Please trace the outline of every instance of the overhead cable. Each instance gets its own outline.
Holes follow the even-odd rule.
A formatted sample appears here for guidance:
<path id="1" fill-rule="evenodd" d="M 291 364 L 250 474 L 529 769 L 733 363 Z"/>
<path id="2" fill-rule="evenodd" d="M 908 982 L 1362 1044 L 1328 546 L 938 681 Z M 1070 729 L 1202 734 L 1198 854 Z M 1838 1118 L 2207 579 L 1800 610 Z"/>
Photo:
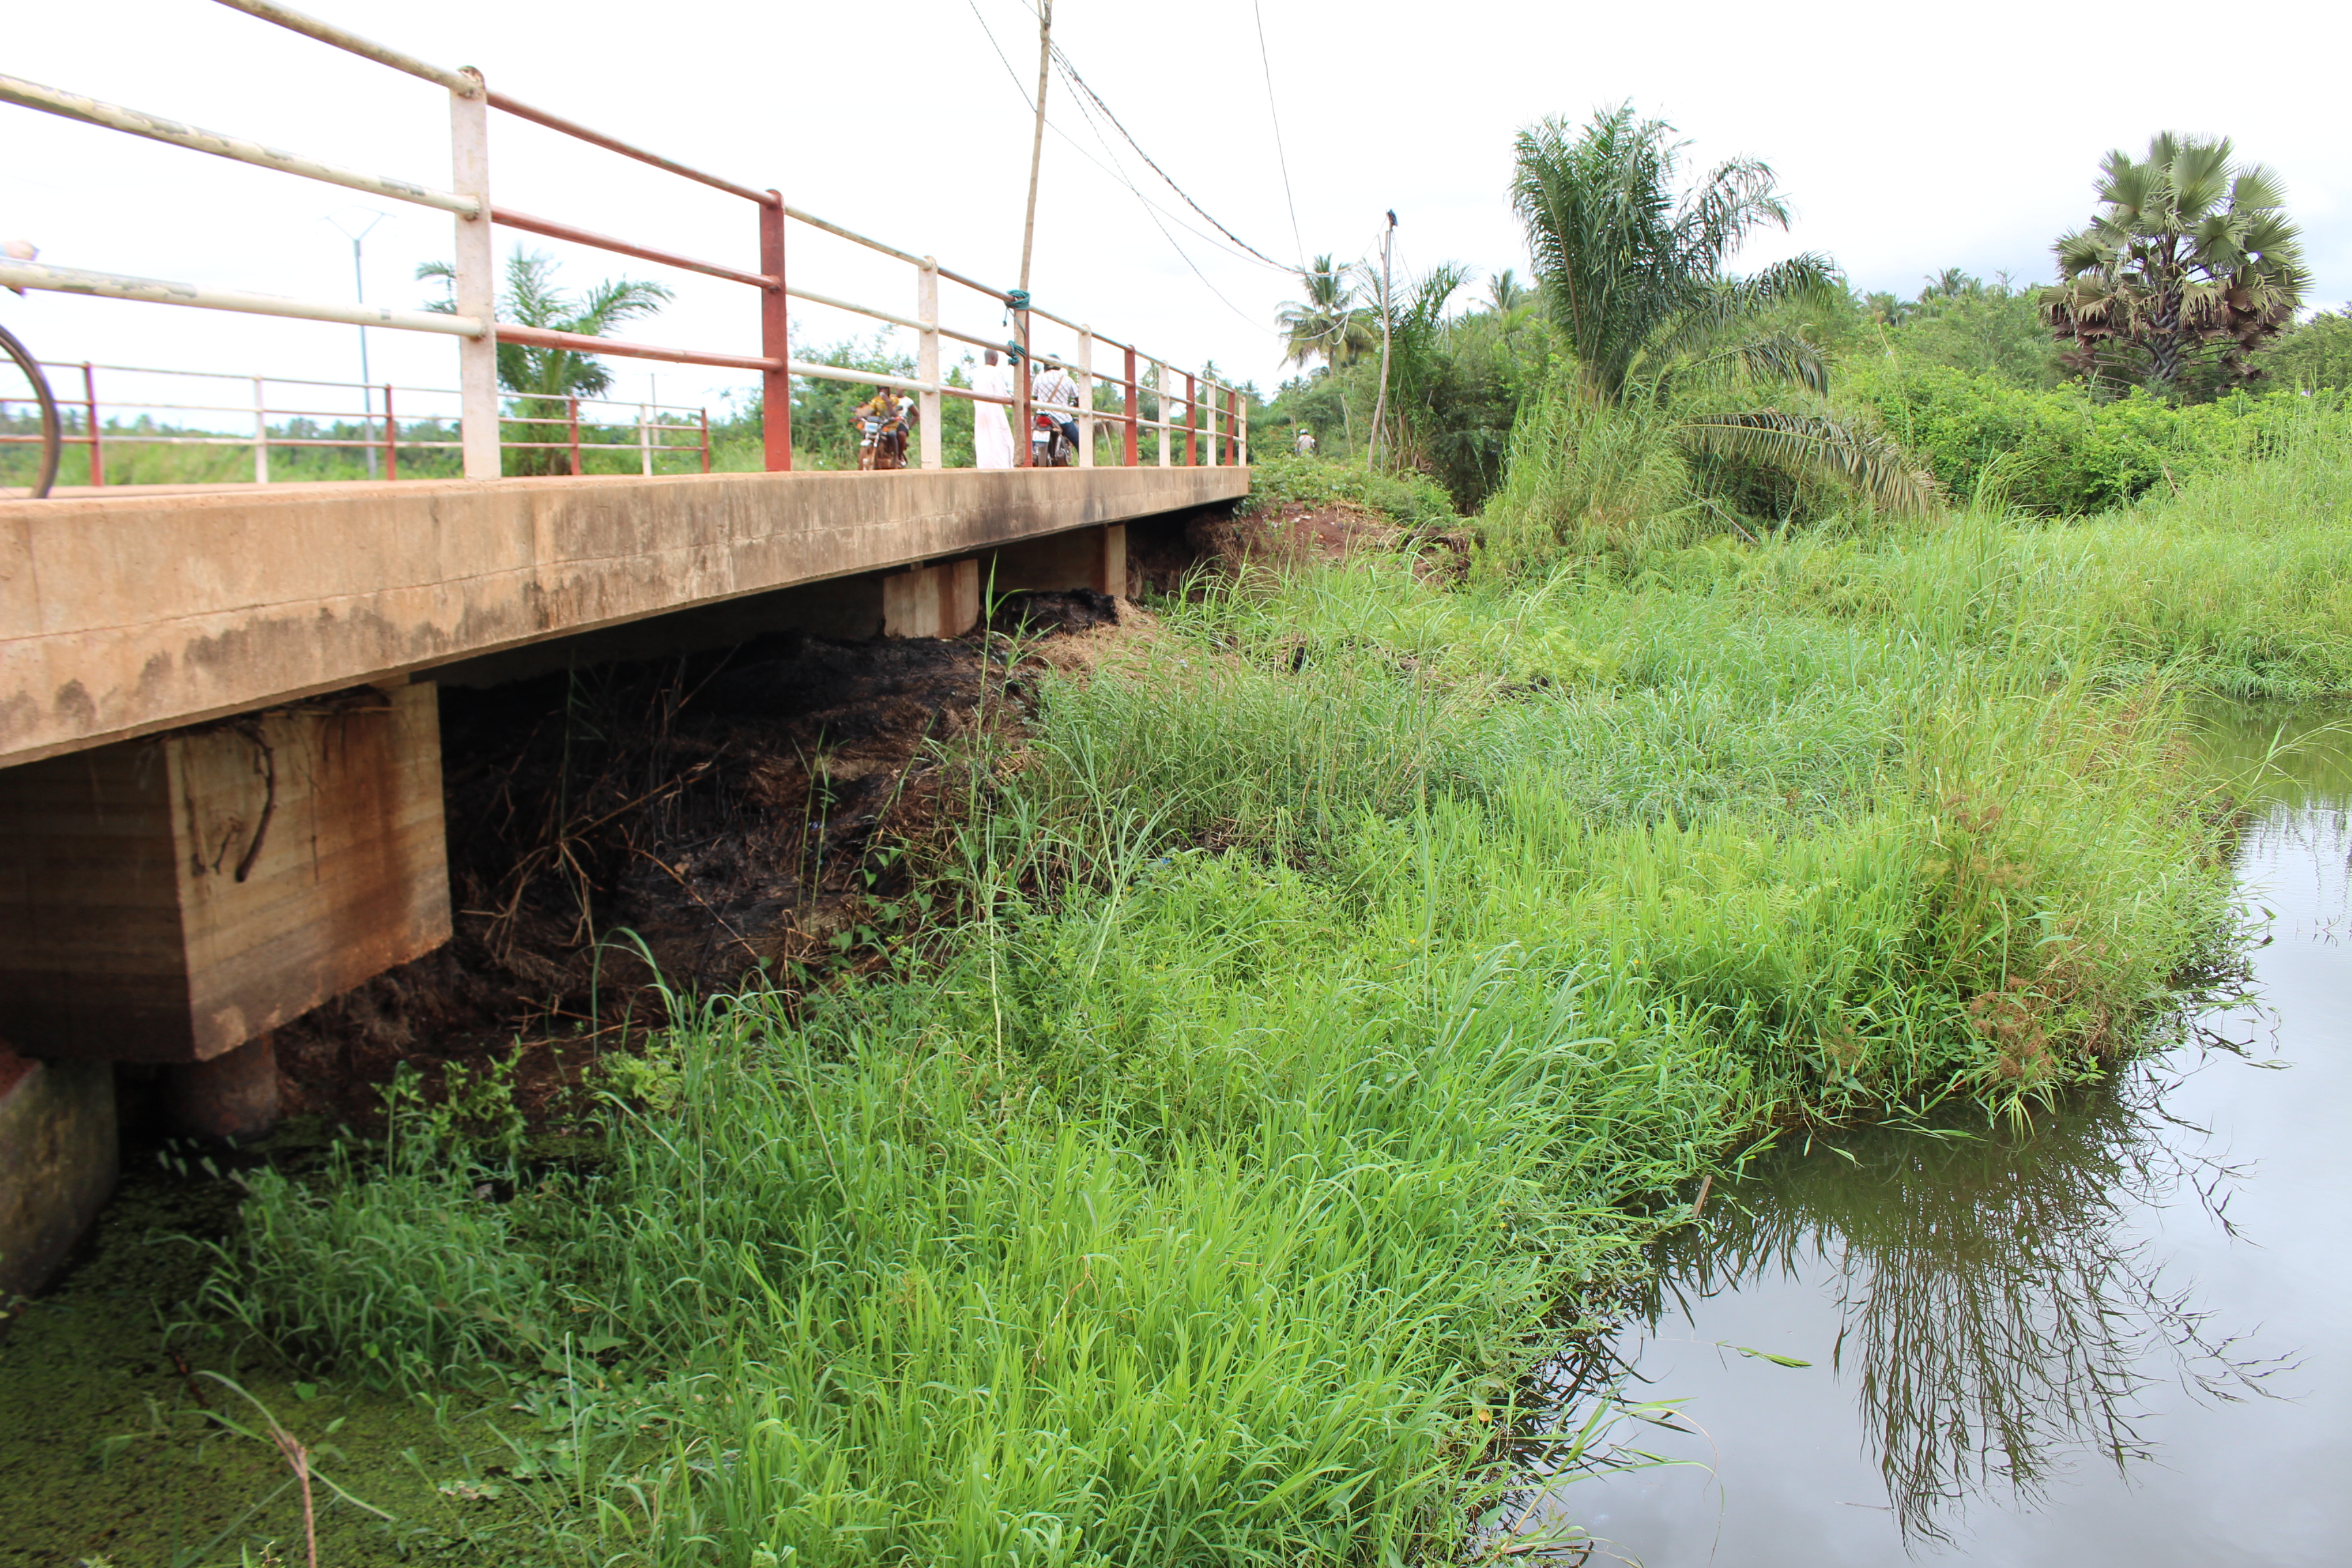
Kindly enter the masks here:
<path id="1" fill-rule="evenodd" d="M 1052 47 L 1053 57 L 1073 86 L 1090 99 L 1149 167 L 1196 212 L 1228 238 L 1266 264 L 1288 274 L 1297 269 L 1273 258 L 1244 240 L 1203 208 L 1158 164 L 1128 131 L 1094 89 L 1080 76 L 1058 45 Z"/>
<path id="2" fill-rule="evenodd" d="M 1049 116 L 1047 124 L 1077 153 L 1129 191 L 1144 207 L 1172 249 L 1213 297 L 1244 321 L 1261 331 L 1266 330 L 1261 322 L 1236 306 L 1210 282 L 1205 274 L 1168 231 L 1167 224 L 1161 221 L 1163 216 L 1206 243 L 1226 249 L 1239 259 L 1249 260 L 1254 257 L 1286 272 L 1293 270 L 1267 260 L 1251 247 L 1252 256 L 1244 256 L 1238 252 L 1234 252 L 1213 236 L 1203 234 L 1187 225 L 1147 196 L 1124 172 L 1106 163 L 1088 151 Z M 967 0 L 968 5 L 1024 103 L 1034 110 L 1034 101 L 1027 87 L 1012 66 L 974 0 Z M 1094 127 L 1091 112 L 1087 110 L 1085 99 L 1074 99 L 1087 116 L 1090 128 L 1096 129 L 1097 137 L 1102 137 L 1099 129 Z M 1111 153 L 1106 138 L 1104 142 L 1106 154 Z M 1086 97 L 1094 97 L 1088 89 Z M 1083 85 L 1073 82 L 1074 87 Z"/>
<path id="3" fill-rule="evenodd" d="M 1264 28 L 1261 0 L 1253 0 L 1253 7 L 1261 50 L 1261 59 L 1268 97 L 1270 121 L 1275 133 L 1278 165 L 1282 174 L 1286 205 L 1294 231 L 1294 242 L 1297 248 L 1298 269 L 1303 275 L 1306 270 L 1306 258 L 1293 195 L 1271 74 L 1270 58 Z"/>

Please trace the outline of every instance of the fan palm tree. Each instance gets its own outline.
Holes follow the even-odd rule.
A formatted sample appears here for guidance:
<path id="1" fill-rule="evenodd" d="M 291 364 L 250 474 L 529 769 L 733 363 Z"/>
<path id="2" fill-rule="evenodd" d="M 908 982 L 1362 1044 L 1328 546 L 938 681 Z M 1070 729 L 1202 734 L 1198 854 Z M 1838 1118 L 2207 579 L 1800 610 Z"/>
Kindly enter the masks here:
<path id="1" fill-rule="evenodd" d="M 2225 383 L 2259 374 L 2242 358 L 2291 323 L 2307 281 L 2297 228 L 2284 213 L 2284 190 L 2274 172 L 2259 163 L 2232 168 L 2231 141 L 2161 134 L 2152 139 L 2146 160 L 2136 163 L 2121 149 L 2109 152 L 2095 188 L 2102 209 L 2084 228 L 2063 236 L 2055 243 L 2061 282 L 2042 296 L 2042 318 L 2059 338 L 2075 345 L 2066 360 L 2078 372 L 2092 373 L 2104 363 L 2141 372 L 2149 389 L 2169 395 L 2192 365 L 2212 361 Z"/>
<path id="2" fill-rule="evenodd" d="M 1336 264 L 1333 256 L 1323 253 L 1297 273 L 1306 299 L 1284 303 L 1277 313 L 1277 321 L 1286 335 L 1286 363 L 1304 368 L 1318 358 L 1335 371 L 1367 351 L 1374 340 L 1356 291 L 1354 266 Z"/>
<path id="3" fill-rule="evenodd" d="M 554 258 L 542 252 L 517 250 L 509 257 L 505 289 L 497 303 L 498 319 L 515 324 L 592 337 L 604 336 L 622 324 L 655 313 L 672 298 L 672 289 L 658 281 L 609 278 L 593 286 L 578 298 L 556 287 Z M 600 396 L 612 386 L 612 370 L 596 357 L 576 351 L 501 342 L 496 350 L 499 385 L 520 399 L 513 416 L 526 421 L 563 419 L 568 399 Z M 508 471 L 520 476 L 569 472 L 569 457 L 550 447 L 525 447 L 509 452 Z M 455 269 L 448 262 L 428 261 L 417 267 L 418 279 L 438 279 L 454 291 Z M 534 442 L 551 440 L 553 426 L 525 423 L 515 439 Z M 455 310 L 454 299 L 448 293 L 426 306 L 435 310 Z"/>
<path id="4" fill-rule="evenodd" d="M 1742 277 L 1727 267 L 1744 240 L 1761 228 L 1787 228 L 1790 212 L 1768 164 L 1739 158 L 1717 165 L 1677 200 L 1674 194 L 1682 148 L 1665 121 L 1638 119 L 1628 104 L 1601 113 L 1583 128 L 1553 117 L 1520 132 L 1511 195 L 1528 238 L 1545 306 L 1575 364 L 1580 395 L 1602 407 L 1684 405 L 1699 391 L 1754 382 L 1792 383 L 1819 395 L 1827 392 L 1827 367 L 1819 353 L 1799 334 L 1761 332 L 1760 317 L 1783 303 L 1842 300 L 1843 284 L 1825 258 L 1805 253 Z M 1836 477 L 1893 510 L 1923 510 L 1932 495 L 1933 481 L 1890 443 L 1832 417 L 1767 409 L 1692 412 L 1676 421 L 1677 438 L 1689 455 L 1707 464 L 1759 465 Z"/>

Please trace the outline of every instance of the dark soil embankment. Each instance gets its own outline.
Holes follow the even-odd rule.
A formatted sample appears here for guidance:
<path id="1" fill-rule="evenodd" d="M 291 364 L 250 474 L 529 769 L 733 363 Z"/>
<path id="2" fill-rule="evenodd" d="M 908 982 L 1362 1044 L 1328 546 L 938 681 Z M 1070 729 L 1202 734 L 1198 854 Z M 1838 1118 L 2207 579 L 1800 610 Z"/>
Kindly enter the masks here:
<path id="1" fill-rule="evenodd" d="M 1016 594 L 999 606 L 994 626 L 961 638 L 843 643 L 784 633 L 720 652 L 578 670 L 484 690 L 444 689 L 442 724 L 455 935 L 445 946 L 320 1007 L 276 1035 L 286 1110 L 364 1124 L 375 1120 L 378 1087 L 406 1061 L 434 1079 L 446 1064 L 512 1060 L 516 1097 L 535 1122 L 569 1121 L 579 1076 L 594 1057 L 665 1019 L 657 981 L 686 994 L 767 984 L 793 992 L 820 973 L 881 962 L 880 944 L 903 932 L 877 916 L 909 889 L 898 847 L 922 839 L 961 799 L 952 756 L 976 728 L 1018 717 L 1023 685 L 1007 663 L 1014 646 L 1118 626 L 1119 603 L 1101 595 Z"/>

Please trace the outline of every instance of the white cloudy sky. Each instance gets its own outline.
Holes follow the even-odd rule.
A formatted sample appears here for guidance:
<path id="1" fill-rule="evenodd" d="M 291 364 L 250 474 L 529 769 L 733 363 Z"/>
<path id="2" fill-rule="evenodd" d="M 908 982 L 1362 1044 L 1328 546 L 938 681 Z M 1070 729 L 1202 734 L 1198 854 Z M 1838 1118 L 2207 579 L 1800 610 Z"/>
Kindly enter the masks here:
<path id="1" fill-rule="evenodd" d="M 2212 5 L 2153 2 L 2107 18 L 2004 0 L 1959 8 L 1832 3 L 1769 8 L 1698 0 L 1673 7 L 1196 0 L 1170 7 L 1059 0 L 1055 38 L 1143 147 L 1223 224 L 1280 261 L 1318 250 L 1364 255 L 1387 207 L 1399 212 L 1399 264 L 1527 268 L 1505 194 L 1517 127 L 1625 99 L 1677 124 L 1701 161 L 1746 153 L 1771 161 L 1800 212 L 1789 246 L 1829 252 L 1862 287 L 1908 291 L 1941 266 L 2042 277 L 2052 236 L 2085 217 L 2098 157 L 2162 128 L 2226 134 L 2284 174 L 2316 271 L 2315 303 L 2352 298 L 2352 139 L 2343 135 L 2340 72 L 2352 29 L 2340 5 L 2271 7 L 2243 38 Z M 982 17 L 1025 82 L 1035 76 L 1034 10 L 1024 0 L 545 5 L 544 0 L 312 0 L 315 13 L 443 65 L 476 64 L 504 91 L 754 186 L 778 185 L 794 205 L 984 279 L 1013 281 L 1030 138 L 1025 97 L 991 46 Z M 383 208 L 365 254 L 371 300 L 416 302 L 415 263 L 448 253 L 448 217 L 1 105 L 0 232 L 36 239 L 54 263 L 337 300 L 352 289 L 350 246 L 326 220 Z M 6 72 L 352 165 L 446 184 L 446 94 L 204 0 L 113 0 L 106 6 L 28 7 L 7 25 Z M 1108 153 L 1058 79 L 1052 89 L 1034 289 L 1038 301 L 1178 362 L 1275 380 L 1281 351 L 1270 321 L 1292 280 L 1222 243 L 1122 145 L 1117 154 L 1166 214 L 1156 216 L 1103 168 Z M 757 259 L 749 205 L 494 116 L 493 192 L 501 204 L 746 267 Z M 353 329 L 50 296 L 0 300 L 0 313 L 48 358 L 354 378 Z M 677 282 L 676 304 L 634 337 L 753 353 L 758 318 L 749 289 L 513 236 L 562 256 L 571 280 L 622 270 Z M 795 228 L 791 272 L 802 285 L 891 309 L 912 307 L 908 269 Z M 374 378 L 423 386 L 455 384 L 447 340 L 373 333 Z M 664 402 L 717 402 L 735 376 L 656 366 Z M 950 324 L 996 331 L 981 300 L 950 292 Z M 800 318 L 816 342 L 845 335 L 856 323 L 812 308 Z M 1287 195 L 1274 153 L 1267 68 L 1291 176 Z M 625 395 L 647 395 L 644 362 L 618 362 Z"/>

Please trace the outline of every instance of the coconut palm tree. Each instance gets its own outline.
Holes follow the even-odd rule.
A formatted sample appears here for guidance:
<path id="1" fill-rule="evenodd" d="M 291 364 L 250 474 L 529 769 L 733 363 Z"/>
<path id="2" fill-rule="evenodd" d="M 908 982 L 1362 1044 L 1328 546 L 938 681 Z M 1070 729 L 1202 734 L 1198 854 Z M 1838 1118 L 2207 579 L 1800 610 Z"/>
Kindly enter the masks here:
<path id="1" fill-rule="evenodd" d="M 1284 303 L 1277 313 L 1277 321 L 1286 335 L 1286 363 L 1305 368 L 1317 358 L 1336 371 L 1367 350 L 1374 340 L 1355 288 L 1355 267 L 1337 264 L 1330 254 L 1316 256 L 1311 266 L 1297 272 L 1306 299 Z"/>
<path id="2" fill-rule="evenodd" d="M 1575 365 L 1578 395 L 1601 406 L 1688 407 L 1674 426 L 1685 451 L 1704 465 L 1755 465 L 1833 476 L 1891 508 L 1919 510 L 1928 503 L 1933 480 L 1883 438 L 1820 413 L 1689 407 L 1693 400 L 1719 402 L 1729 387 L 1757 382 L 1793 384 L 1819 395 L 1827 391 L 1827 365 L 1799 333 L 1763 331 L 1760 318 L 1787 302 L 1842 301 L 1843 284 L 1825 258 L 1805 253 L 1742 277 L 1727 265 L 1745 240 L 1760 228 L 1787 228 L 1790 212 L 1768 164 L 1744 157 L 1718 164 L 1676 199 L 1681 147 L 1664 121 L 1638 119 L 1628 104 L 1601 113 L 1581 129 L 1555 117 L 1523 131 L 1517 138 L 1513 204 L 1526 229 L 1545 307 Z"/>
<path id="3" fill-rule="evenodd" d="M 2042 318 L 2061 341 L 2074 343 L 2068 364 L 2087 374 L 2107 366 L 2138 375 L 2151 390 L 2172 395 L 2191 367 L 2209 365 L 2224 384 L 2260 374 L 2242 359 L 2290 323 L 2308 281 L 2298 229 L 2284 214 L 2284 190 L 2275 174 L 2261 163 L 2232 167 L 2231 141 L 2167 134 L 2153 137 L 2146 159 L 2136 163 L 2121 149 L 2109 152 L 2095 188 L 2102 209 L 2084 228 L 2062 236 L 2055 245 L 2061 281 L 2042 298 Z"/>
<path id="4" fill-rule="evenodd" d="M 1513 269 L 1507 268 L 1490 279 L 1488 289 L 1489 308 L 1496 315 L 1507 316 L 1532 302 L 1531 291 L 1517 282 Z"/>
<path id="5" fill-rule="evenodd" d="M 496 304 L 499 321 L 590 337 L 603 337 L 622 324 L 655 313 L 672 298 L 672 289 L 658 281 L 609 278 L 593 286 L 578 298 L 556 287 L 554 258 L 542 252 L 517 250 L 509 257 L 505 289 Z M 501 342 L 496 350 L 500 386 L 520 399 L 513 416 L 523 421 L 563 419 L 569 398 L 599 396 L 612 386 L 612 370 L 596 357 L 575 351 Z M 520 476 L 569 472 L 569 456 L 550 447 L 524 447 L 508 452 L 507 471 Z M 438 279 L 454 291 L 455 270 L 448 262 L 430 261 L 417 267 L 418 279 Z M 555 426 L 524 423 L 514 440 L 543 443 L 554 439 Z M 451 293 L 426 305 L 436 310 L 455 310 Z"/>

